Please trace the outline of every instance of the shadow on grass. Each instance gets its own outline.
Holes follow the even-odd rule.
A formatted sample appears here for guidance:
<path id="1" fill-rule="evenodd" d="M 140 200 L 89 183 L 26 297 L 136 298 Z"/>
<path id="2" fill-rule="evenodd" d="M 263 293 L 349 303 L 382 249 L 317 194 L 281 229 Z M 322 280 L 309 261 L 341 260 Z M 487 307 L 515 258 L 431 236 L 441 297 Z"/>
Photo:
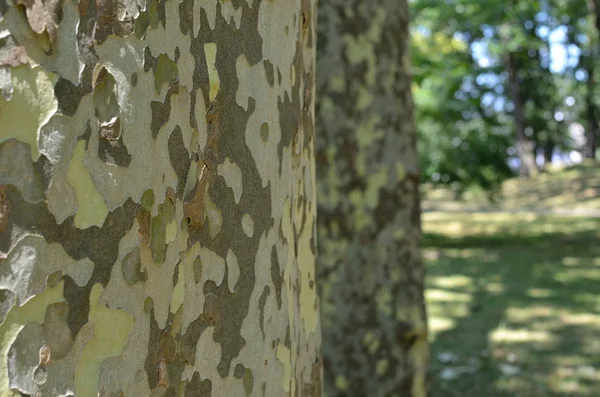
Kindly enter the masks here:
<path id="1" fill-rule="evenodd" d="M 600 243 L 594 224 L 583 219 L 566 221 L 562 218 L 537 219 L 533 222 L 506 220 L 507 224 L 496 224 L 492 231 L 482 232 L 477 229 L 490 224 L 484 218 L 475 222 L 467 218 L 454 219 L 465 227 L 458 233 L 434 232 L 449 222 L 447 217 L 442 223 L 425 219 L 424 254 L 427 264 L 427 294 L 432 335 L 432 378 L 430 395 L 434 397 L 471 396 L 526 396 L 530 397 L 587 396 L 600 396 L 600 258 Z M 561 230 L 553 232 L 541 232 L 546 229 Z"/>

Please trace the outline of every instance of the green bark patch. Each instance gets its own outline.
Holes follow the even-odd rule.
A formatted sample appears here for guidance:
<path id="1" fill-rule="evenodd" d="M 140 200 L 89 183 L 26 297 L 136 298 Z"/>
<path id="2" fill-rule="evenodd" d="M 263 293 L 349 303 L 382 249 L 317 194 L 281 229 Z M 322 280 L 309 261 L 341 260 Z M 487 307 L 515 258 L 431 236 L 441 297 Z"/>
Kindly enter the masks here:
<path id="1" fill-rule="evenodd" d="M 151 224 L 150 247 L 152 253 L 152 257 L 155 263 L 159 265 L 163 263 L 165 259 L 167 244 L 167 227 L 174 219 L 175 212 L 174 201 L 174 197 L 170 197 L 167 195 L 164 202 L 158 206 L 158 215 L 152 218 Z"/>
<path id="2" fill-rule="evenodd" d="M 168 121 L 170 116 L 171 106 L 171 97 L 179 92 L 179 84 L 176 82 L 169 86 L 169 88 L 167 91 L 164 102 L 155 101 L 151 101 L 150 105 L 151 107 L 151 133 L 153 138 L 156 139 L 158 135 L 160 130 Z"/>
<path id="3" fill-rule="evenodd" d="M 141 266 L 140 255 L 140 251 L 138 247 L 136 247 L 129 253 L 124 257 L 121 264 L 122 268 L 123 276 L 126 281 L 129 285 L 133 285 L 138 282 L 144 280 L 144 273 L 140 272 Z"/>
<path id="4" fill-rule="evenodd" d="M 160 94 L 164 86 L 168 86 L 172 83 L 178 79 L 178 68 L 176 63 L 164 54 L 160 54 L 157 58 L 156 66 L 154 71 L 155 77 L 155 88 L 156 92 Z"/>
<path id="5" fill-rule="evenodd" d="M 169 159 L 177 175 L 178 181 L 176 192 L 176 196 L 179 200 L 182 198 L 189 170 L 192 163 L 189 153 L 184 144 L 182 132 L 180 127 L 177 125 L 170 135 L 168 141 Z"/>
<path id="6" fill-rule="evenodd" d="M 194 397 L 212 397 L 212 382 L 208 379 L 201 380 L 199 373 L 194 373 L 191 381 L 186 384 L 185 389 L 185 396 Z"/>

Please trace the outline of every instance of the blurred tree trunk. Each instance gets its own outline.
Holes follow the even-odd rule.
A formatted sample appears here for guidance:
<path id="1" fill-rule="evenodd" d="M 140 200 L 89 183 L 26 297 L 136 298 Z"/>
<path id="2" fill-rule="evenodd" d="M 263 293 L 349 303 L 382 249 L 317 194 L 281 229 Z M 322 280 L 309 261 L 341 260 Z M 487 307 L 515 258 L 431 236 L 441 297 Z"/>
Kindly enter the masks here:
<path id="1" fill-rule="evenodd" d="M 522 177 L 529 177 L 537 174 L 538 170 L 533 152 L 533 146 L 531 141 L 527 136 L 525 132 L 525 120 L 523 104 L 521 96 L 520 85 L 518 79 L 518 72 L 514 53 L 508 52 L 505 55 L 505 66 L 507 70 L 509 79 L 509 87 L 511 94 L 513 105 L 513 114 L 516 132 L 516 141 L 517 151 L 520 162 L 519 172 Z"/>
<path id="2" fill-rule="evenodd" d="M 554 139 L 549 138 L 545 144 L 543 148 L 544 158 L 545 164 L 551 164 L 554 151 L 556 146 L 553 140 Z"/>
<path id="3" fill-rule="evenodd" d="M 78 397 L 151 396 L 321 396 L 319 304 L 315 284 L 316 223 L 313 104 L 315 37 L 315 1 L 150 1 L 141 12 L 135 0 L 81 1 L 78 6 L 72 1 L 0 3 L 0 106 L 0 395 L 4 397 L 74 395 Z"/>
<path id="4" fill-rule="evenodd" d="M 584 157 L 592 159 L 596 159 L 597 140 L 599 135 L 597 113 L 594 96 L 595 83 L 594 74 L 594 68 L 592 64 L 594 61 L 590 55 L 590 59 L 587 63 L 586 71 L 588 76 L 586 83 L 586 113 L 587 117 L 586 136 L 586 142 L 584 150 Z"/>
<path id="5" fill-rule="evenodd" d="M 593 19 L 593 23 L 599 35 L 600 33 L 600 0 L 588 0 L 587 5 L 588 3 L 588 10 L 591 15 Z"/>
<path id="6" fill-rule="evenodd" d="M 323 329 L 323 347 L 326 396 L 388 396 L 425 397 L 428 354 L 426 315 L 423 294 L 423 265 L 420 253 L 419 175 L 411 87 L 407 1 L 403 0 L 350 1 L 333 0 L 320 3 L 317 90 L 317 156 L 319 257 Z"/>
<path id="7" fill-rule="evenodd" d="M 586 143 L 584 150 L 584 155 L 586 158 L 595 159 L 596 157 L 597 141 L 600 134 L 597 115 L 597 109 L 594 92 L 596 88 L 595 73 L 595 69 L 594 65 L 597 60 L 600 53 L 598 49 L 598 45 L 600 37 L 600 0 L 588 0 L 588 10 L 589 14 L 588 19 L 591 25 L 595 26 L 595 32 L 589 28 L 589 38 L 591 42 L 588 56 L 584 57 L 583 64 L 584 62 L 587 75 L 586 88 L 586 112 L 587 116 Z"/>

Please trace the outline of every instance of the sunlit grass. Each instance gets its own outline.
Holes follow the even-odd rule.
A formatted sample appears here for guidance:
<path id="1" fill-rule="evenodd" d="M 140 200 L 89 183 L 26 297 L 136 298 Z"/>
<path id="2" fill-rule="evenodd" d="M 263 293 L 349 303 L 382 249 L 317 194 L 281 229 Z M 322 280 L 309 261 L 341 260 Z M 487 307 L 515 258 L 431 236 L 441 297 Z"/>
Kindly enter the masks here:
<path id="1" fill-rule="evenodd" d="M 527 328 L 510 329 L 506 328 L 498 328 L 493 331 L 490 336 L 490 341 L 497 346 L 509 345 L 517 343 L 526 343 L 531 344 L 536 343 L 540 343 L 547 345 L 555 343 L 555 338 L 549 331 L 538 331 Z"/>
<path id="2" fill-rule="evenodd" d="M 427 267 L 427 297 L 432 351 L 432 396 L 547 397 L 570 396 L 600 397 L 600 243 L 600 219 L 488 213 L 468 214 L 425 213 L 423 217 L 424 241 L 424 257 Z M 441 362 L 438 356 L 451 351 L 457 358 L 452 362 Z"/>
<path id="3" fill-rule="evenodd" d="M 427 184 L 423 186 L 424 204 L 426 208 L 434 207 L 445 211 L 455 210 L 467 207 L 490 207 L 514 209 L 566 208 L 573 207 L 595 209 L 600 208 L 600 166 L 594 163 L 559 169 L 552 169 L 544 171 L 536 177 L 529 179 L 513 178 L 504 182 L 500 190 L 500 194 L 492 204 L 489 200 L 486 193 L 480 189 L 474 188 L 469 189 L 459 198 L 455 187 L 436 187 Z"/>

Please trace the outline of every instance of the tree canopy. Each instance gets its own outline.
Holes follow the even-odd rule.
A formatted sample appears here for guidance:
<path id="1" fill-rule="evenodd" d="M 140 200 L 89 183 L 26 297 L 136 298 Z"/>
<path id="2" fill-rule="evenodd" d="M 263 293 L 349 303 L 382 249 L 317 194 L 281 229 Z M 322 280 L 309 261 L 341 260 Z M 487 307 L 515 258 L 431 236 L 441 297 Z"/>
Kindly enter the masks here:
<path id="1" fill-rule="evenodd" d="M 597 118 L 598 87 L 595 83 L 598 37 L 595 0 L 511 0 L 491 0 L 483 2 L 474 0 L 413 0 L 412 5 L 412 47 L 414 86 L 422 178 L 426 182 L 446 184 L 455 183 L 462 189 L 475 185 L 493 192 L 501 182 L 523 168 L 526 154 L 537 161 L 536 169 L 573 151 L 594 159 L 598 125 Z M 573 130 L 582 125 L 586 135 L 584 142 L 573 138 Z M 528 152 L 522 153 L 521 146 Z"/>

